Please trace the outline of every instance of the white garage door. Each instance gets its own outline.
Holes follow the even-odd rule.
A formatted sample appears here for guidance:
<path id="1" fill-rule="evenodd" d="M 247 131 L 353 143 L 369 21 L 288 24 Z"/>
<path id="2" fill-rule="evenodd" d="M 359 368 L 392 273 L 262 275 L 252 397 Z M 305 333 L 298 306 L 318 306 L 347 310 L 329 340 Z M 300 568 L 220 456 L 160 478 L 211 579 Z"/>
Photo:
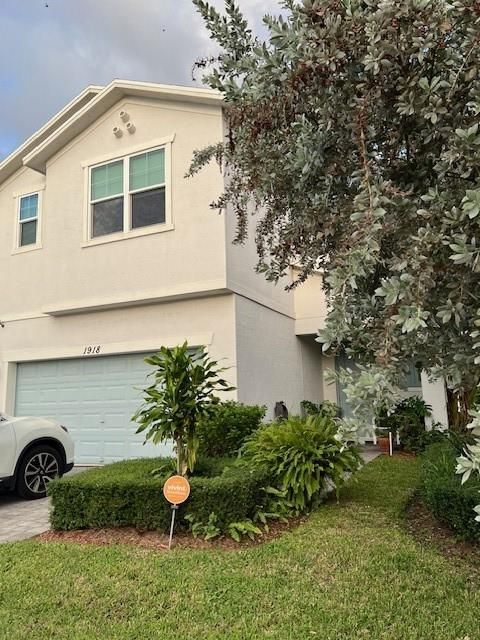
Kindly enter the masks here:
<path id="1" fill-rule="evenodd" d="M 17 369 L 16 402 L 15 416 L 30 415 L 54 418 L 68 427 L 76 445 L 75 458 L 76 463 L 106 463 L 128 458 L 169 454 L 170 447 L 155 446 L 151 444 L 143 445 L 143 434 L 135 434 L 136 426 L 130 419 L 142 402 L 142 389 L 147 385 L 147 374 L 153 369 L 144 363 L 145 354 L 124 355 L 50 361 L 19 363 Z"/>

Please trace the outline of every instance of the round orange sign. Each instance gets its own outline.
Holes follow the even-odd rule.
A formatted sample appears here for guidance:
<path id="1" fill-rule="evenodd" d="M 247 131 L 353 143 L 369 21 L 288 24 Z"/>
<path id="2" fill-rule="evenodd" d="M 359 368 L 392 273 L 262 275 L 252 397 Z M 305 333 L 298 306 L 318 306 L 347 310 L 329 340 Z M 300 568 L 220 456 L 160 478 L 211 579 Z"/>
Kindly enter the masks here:
<path id="1" fill-rule="evenodd" d="M 187 500 L 190 494 L 190 486 L 187 479 L 178 475 L 176 475 L 169 478 L 165 483 L 163 487 L 163 493 L 168 502 L 175 505 L 180 504 Z"/>

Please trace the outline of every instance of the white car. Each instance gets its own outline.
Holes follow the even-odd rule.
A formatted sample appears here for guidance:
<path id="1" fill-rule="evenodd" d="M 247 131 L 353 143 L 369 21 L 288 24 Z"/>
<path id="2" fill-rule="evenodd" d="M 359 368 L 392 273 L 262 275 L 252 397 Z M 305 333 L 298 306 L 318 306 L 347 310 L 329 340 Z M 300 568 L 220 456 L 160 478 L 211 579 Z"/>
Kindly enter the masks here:
<path id="1" fill-rule="evenodd" d="M 14 490 L 21 496 L 28 499 L 44 498 L 46 494 L 48 482 L 57 476 L 61 476 L 73 467 L 74 445 L 66 427 L 52 420 L 36 417 L 10 417 L 0 412 L 0 489 Z"/>

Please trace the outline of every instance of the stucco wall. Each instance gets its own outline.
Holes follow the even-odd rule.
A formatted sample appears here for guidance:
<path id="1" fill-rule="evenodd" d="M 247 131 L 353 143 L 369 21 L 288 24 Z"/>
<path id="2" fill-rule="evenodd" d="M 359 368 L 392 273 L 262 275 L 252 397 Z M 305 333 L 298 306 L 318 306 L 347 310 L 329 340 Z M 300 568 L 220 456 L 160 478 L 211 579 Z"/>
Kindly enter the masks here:
<path id="1" fill-rule="evenodd" d="M 268 410 L 267 419 L 272 417 L 275 402 L 283 400 L 291 413 L 299 413 L 301 400 L 305 398 L 304 393 L 302 355 L 301 343 L 294 333 L 294 320 L 243 297 L 236 295 L 235 299 L 236 311 L 236 336 L 238 395 L 240 401 L 249 404 L 265 404 Z"/>
<path id="2" fill-rule="evenodd" d="M 209 210 L 209 204 L 222 188 L 222 177 L 214 164 L 189 181 L 184 178 L 194 150 L 221 139 L 222 123 L 220 108 L 154 101 L 125 99 L 119 103 L 48 162 L 46 177 L 30 170 L 22 170 L 0 188 L 0 319 L 35 313 L 42 309 L 66 307 L 103 301 L 172 295 L 177 291 L 212 289 L 225 285 L 226 275 L 224 238 L 225 234 L 224 218 Z M 175 136 L 171 149 L 173 230 L 94 246 L 83 246 L 87 190 L 85 175 L 88 171 L 82 164 L 120 157 L 168 136 Z M 15 220 L 13 192 L 31 191 L 47 180 L 43 195 L 42 230 L 43 248 L 13 255 Z M 113 126 L 119 124 L 118 112 L 123 109 L 128 112 L 136 127 L 136 133 L 117 139 L 112 133 Z"/>
<path id="3" fill-rule="evenodd" d="M 296 322 L 295 329 L 297 335 L 316 335 L 319 329 L 323 328 L 327 314 L 327 306 L 325 293 L 323 289 L 323 280 L 320 273 L 314 273 L 303 283 L 297 286 L 293 291 Z M 298 278 L 299 271 L 293 268 L 293 278 Z"/>
<path id="4" fill-rule="evenodd" d="M 249 218 L 248 225 L 248 237 L 243 245 L 232 244 L 236 231 L 236 221 L 235 214 L 227 208 L 226 219 L 227 282 L 228 287 L 236 293 L 294 318 L 294 299 L 292 293 L 285 290 L 285 287 L 291 283 L 290 273 L 276 284 L 267 281 L 264 275 L 258 273 L 254 270 L 258 260 L 255 242 L 255 227 L 261 214 Z"/>
<path id="5" fill-rule="evenodd" d="M 92 313 L 81 314 L 59 317 L 42 317 L 6 323 L 4 328 L 0 330 L 0 410 L 12 411 L 15 389 L 15 364 L 8 364 L 25 361 L 81 357 L 86 346 L 100 346 L 100 355 L 148 351 L 156 349 L 163 345 L 176 345 L 186 340 L 192 345 L 205 345 L 213 358 L 221 359 L 229 369 L 224 375 L 233 386 L 237 384 L 235 340 L 234 303 L 233 294 L 202 299 L 190 300 Z M 229 397 L 237 396 L 234 391 Z"/>
<path id="6" fill-rule="evenodd" d="M 432 416 L 426 419 L 428 428 L 432 428 L 433 424 L 441 425 L 441 428 L 447 428 L 449 423 L 448 416 L 447 397 L 445 381 L 443 379 L 431 380 L 423 371 L 421 375 L 422 391 L 422 395 L 425 402 L 432 407 Z"/>
<path id="7" fill-rule="evenodd" d="M 323 380 L 322 351 L 322 345 L 316 342 L 314 336 L 304 336 L 298 339 L 300 345 L 302 362 L 303 378 L 303 395 L 302 400 L 306 400 L 317 403 L 321 402 L 324 398 Z"/>

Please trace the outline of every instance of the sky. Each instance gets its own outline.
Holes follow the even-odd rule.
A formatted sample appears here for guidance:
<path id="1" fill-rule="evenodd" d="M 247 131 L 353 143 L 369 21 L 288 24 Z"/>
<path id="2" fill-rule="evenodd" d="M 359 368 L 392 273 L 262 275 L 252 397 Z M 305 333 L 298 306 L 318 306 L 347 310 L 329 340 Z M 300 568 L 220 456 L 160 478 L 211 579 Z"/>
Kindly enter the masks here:
<path id="1" fill-rule="evenodd" d="M 203 25 L 190 0 L 0 0 L 0 160 L 12 151 L 89 84 L 106 84 L 115 78 L 193 85 L 192 67 L 195 60 L 215 51 Z M 279 13 L 279 0 L 237 0 L 256 33 L 262 33 L 262 16 L 266 13 Z M 222 8 L 224 0 L 209 0 L 216 8 Z"/>

